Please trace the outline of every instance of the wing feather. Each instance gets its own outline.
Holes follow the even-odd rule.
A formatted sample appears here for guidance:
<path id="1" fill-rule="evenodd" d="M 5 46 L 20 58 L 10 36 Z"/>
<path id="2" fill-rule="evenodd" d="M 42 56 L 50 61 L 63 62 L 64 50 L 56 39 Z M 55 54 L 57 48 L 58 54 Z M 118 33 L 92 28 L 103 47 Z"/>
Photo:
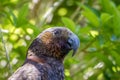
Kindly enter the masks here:
<path id="1" fill-rule="evenodd" d="M 32 64 L 26 63 L 28 64 L 26 64 L 19 68 L 17 70 L 8 80 L 41 80 L 41 75 L 42 75 L 38 69 Z"/>

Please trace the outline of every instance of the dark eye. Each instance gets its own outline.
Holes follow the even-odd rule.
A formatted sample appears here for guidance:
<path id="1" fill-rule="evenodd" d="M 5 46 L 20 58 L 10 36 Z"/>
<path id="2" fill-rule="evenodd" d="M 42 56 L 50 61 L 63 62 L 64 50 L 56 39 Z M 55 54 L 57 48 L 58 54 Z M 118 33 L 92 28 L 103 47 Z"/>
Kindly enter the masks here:
<path id="1" fill-rule="evenodd" d="M 55 35 L 59 35 L 60 34 L 60 30 L 55 30 L 54 33 Z"/>

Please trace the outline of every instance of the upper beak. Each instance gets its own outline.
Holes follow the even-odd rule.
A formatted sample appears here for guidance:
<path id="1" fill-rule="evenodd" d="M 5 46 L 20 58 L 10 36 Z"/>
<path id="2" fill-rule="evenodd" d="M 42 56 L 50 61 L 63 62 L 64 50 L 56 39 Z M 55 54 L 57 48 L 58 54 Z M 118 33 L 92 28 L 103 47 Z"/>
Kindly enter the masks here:
<path id="1" fill-rule="evenodd" d="M 80 44 L 80 41 L 78 37 L 73 33 L 69 36 L 68 42 L 71 46 L 72 50 L 73 48 L 73 52 L 72 56 L 74 56 Z"/>

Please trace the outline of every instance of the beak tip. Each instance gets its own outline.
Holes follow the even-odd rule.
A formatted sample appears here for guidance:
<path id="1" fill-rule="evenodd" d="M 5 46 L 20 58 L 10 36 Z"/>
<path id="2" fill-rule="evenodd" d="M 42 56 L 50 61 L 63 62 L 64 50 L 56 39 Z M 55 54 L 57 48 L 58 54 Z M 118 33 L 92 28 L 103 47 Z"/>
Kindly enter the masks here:
<path id="1" fill-rule="evenodd" d="M 75 55 L 76 51 L 73 51 L 72 57 Z"/>
<path id="2" fill-rule="evenodd" d="M 78 47 L 75 49 L 73 49 L 72 57 L 76 54 Z"/>

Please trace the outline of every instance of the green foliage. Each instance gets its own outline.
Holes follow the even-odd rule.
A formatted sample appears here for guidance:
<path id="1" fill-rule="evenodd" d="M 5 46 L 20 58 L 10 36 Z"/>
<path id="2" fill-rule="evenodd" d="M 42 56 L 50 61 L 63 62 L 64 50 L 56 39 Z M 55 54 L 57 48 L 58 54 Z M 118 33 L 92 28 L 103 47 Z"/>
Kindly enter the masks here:
<path id="1" fill-rule="evenodd" d="M 65 26 L 69 28 L 70 29 L 75 32 L 75 24 L 71 19 L 63 17 L 62 20 Z"/>
<path id="2" fill-rule="evenodd" d="M 116 30 L 120 30 L 120 14 L 119 16 L 120 13 L 115 4 L 112 2 L 108 0 L 101 0 L 101 3 L 103 11 L 104 11 L 113 16 L 115 17 L 112 17 L 111 22 L 112 22 L 114 23 L 108 26 L 113 27 L 114 26 L 116 28 L 113 29 L 114 33 L 118 35 L 119 37 L 120 33 L 120 32 Z M 106 6 L 106 4 L 107 4 L 107 5 Z"/>
<path id="3" fill-rule="evenodd" d="M 99 19 L 95 13 L 90 9 L 86 6 L 85 5 L 81 5 L 82 8 L 84 8 L 84 11 L 82 13 L 90 22 L 93 26 L 98 27 L 100 24 Z"/>
<path id="4" fill-rule="evenodd" d="M 18 67 L 22 65 L 25 59 L 26 55 L 27 49 L 31 42 L 40 32 L 46 28 L 56 26 L 65 26 L 70 29 L 76 34 L 77 34 L 80 39 L 81 43 L 80 47 L 77 53 L 74 57 L 71 57 L 71 52 L 65 59 L 65 80 L 120 80 L 120 47 L 120 1 L 118 0 L 65 0 L 61 1 L 51 0 L 47 2 L 46 3 L 46 0 L 41 1 L 42 5 L 38 3 L 38 4 L 31 2 L 28 0 L 21 0 L 23 1 L 15 0 L 0 0 L 0 28 L 2 32 L 3 36 L 0 34 L 0 71 L 0 80 L 5 80 L 11 75 L 10 73 L 10 69 L 6 55 L 6 52 L 4 48 L 5 46 L 9 55 L 10 59 L 10 63 L 12 67 L 12 71 L 15 71 Z M 3 37 L 5 44 L 3 44 L 2 39 Z M 54 4 L 57 2 L 59 5 Z M 32 10 L 30 7 L 32 4 Z"/>

